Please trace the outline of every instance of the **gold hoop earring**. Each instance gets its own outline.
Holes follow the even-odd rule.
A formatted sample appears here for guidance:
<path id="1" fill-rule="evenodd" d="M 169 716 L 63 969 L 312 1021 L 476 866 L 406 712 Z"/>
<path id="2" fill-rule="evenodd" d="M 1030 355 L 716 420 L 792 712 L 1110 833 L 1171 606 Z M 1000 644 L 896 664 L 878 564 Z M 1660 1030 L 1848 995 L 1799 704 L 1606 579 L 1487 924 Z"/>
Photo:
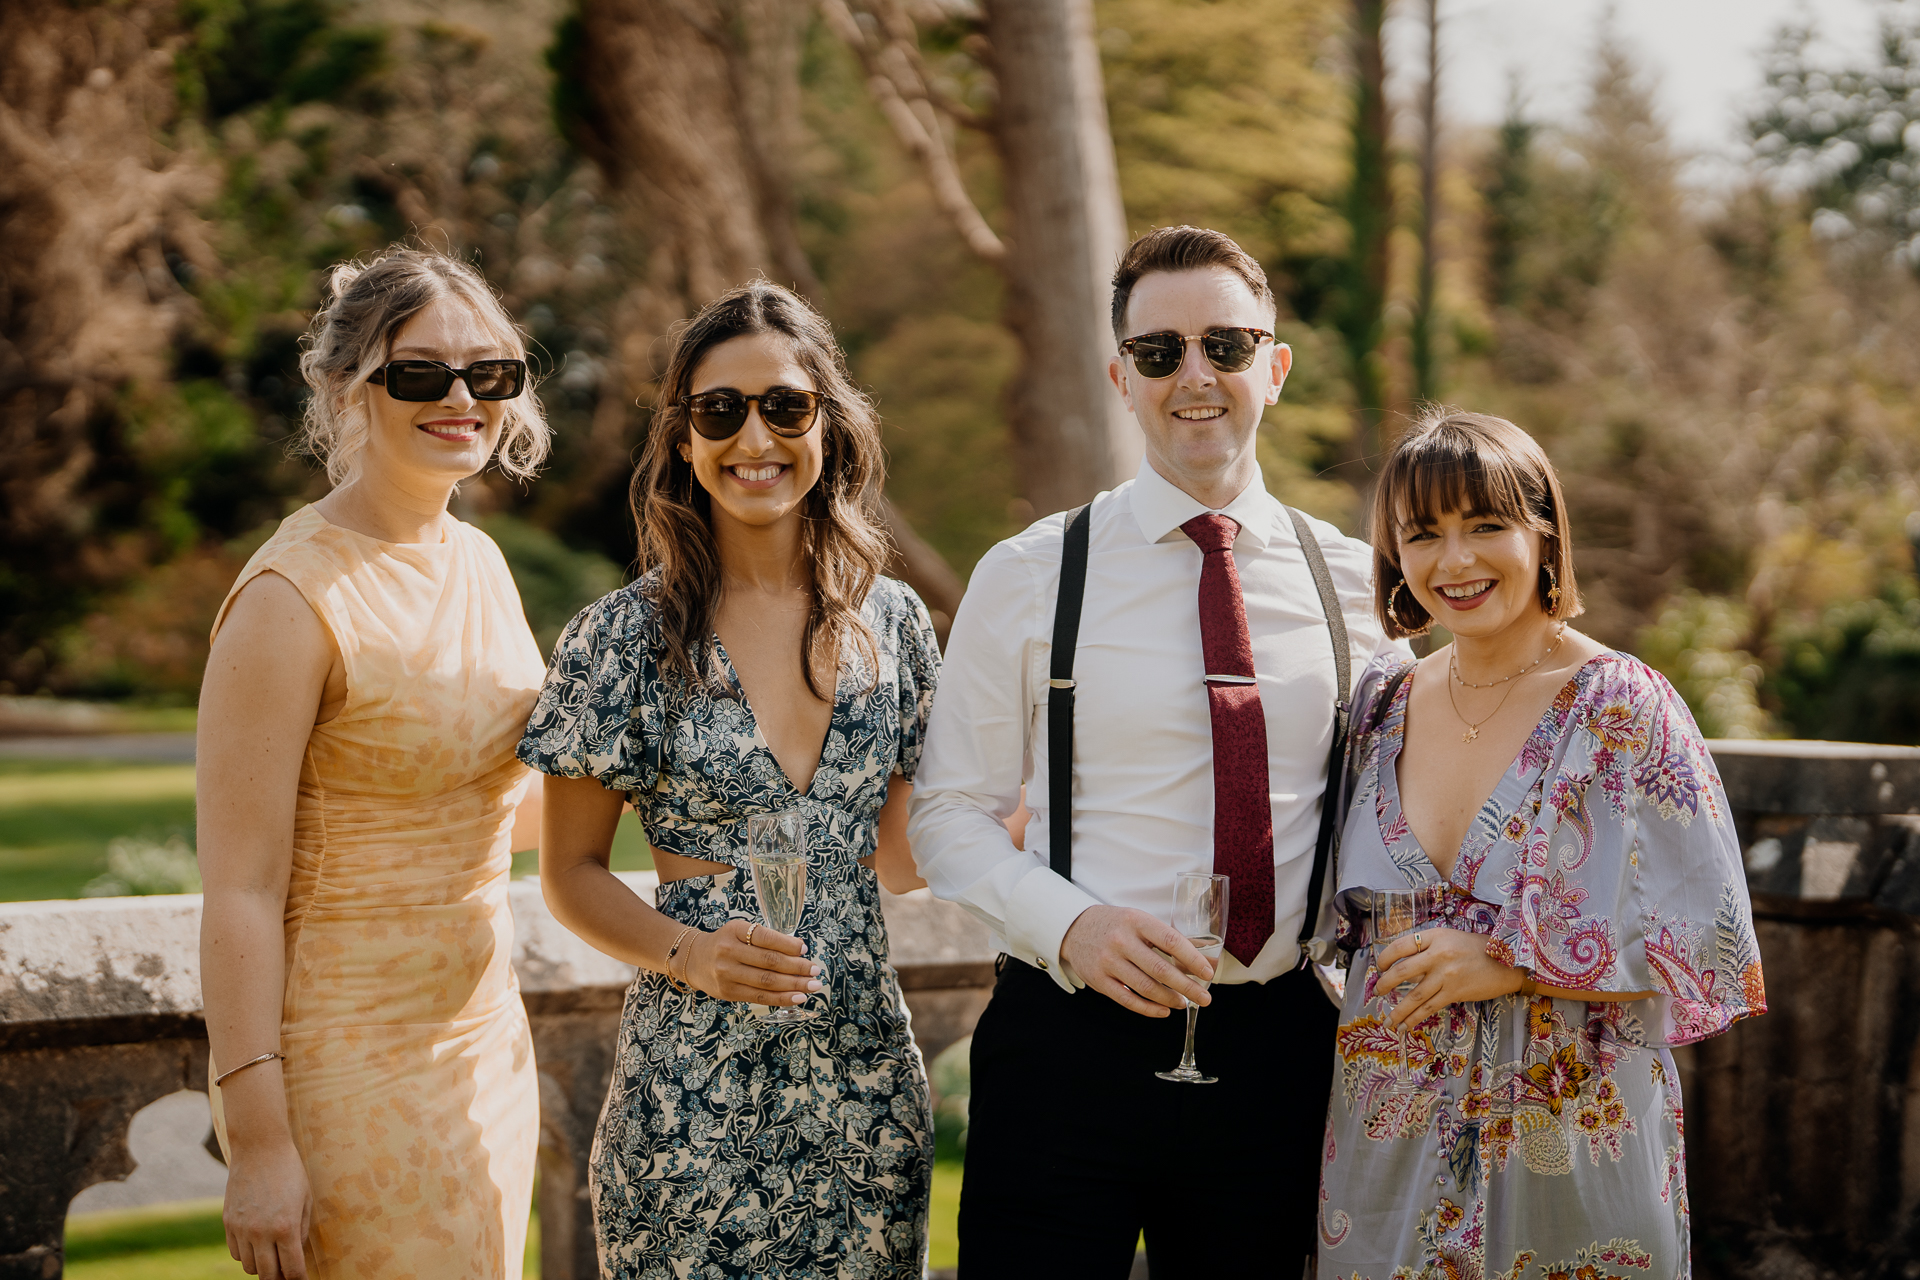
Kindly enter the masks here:
<path id="1" fill-rule="evenodd" d="M 1390 593 L 1388 603 L 1388 611 L 1394 623 L 1409 637 L 1423 636 L 1430 632 L 1434 624 L 1431 616 L 1425 626 L 1416 629 L 1402 618 L 1397 606 L 1398 596 L 1402 589 L 1407 589 L 1411 597 L 1410 586 L 1403 576 Z"/>
<path id="2" fill-rule="evenodd" d="M 1557 617 L 1561 598 L 1561 591 L 1557 581 L 1557 574 L 1553 567 L 1550 563 L 1543 566 L 1548 578 L 1549 588 L 1547 592 L 1547 610 L 1550 616 Z"/>

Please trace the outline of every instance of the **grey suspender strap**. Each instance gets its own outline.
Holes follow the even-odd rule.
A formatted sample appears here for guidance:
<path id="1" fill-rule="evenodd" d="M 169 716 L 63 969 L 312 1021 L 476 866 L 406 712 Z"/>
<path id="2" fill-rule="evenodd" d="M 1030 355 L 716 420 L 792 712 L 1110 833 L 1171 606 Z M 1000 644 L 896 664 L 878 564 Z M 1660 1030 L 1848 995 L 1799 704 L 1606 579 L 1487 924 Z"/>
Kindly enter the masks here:
<path id="1" fill-rule="evenodd" d="M 1048 694 L 1049 824 L 1049 862 L 1051 870 L 1064 879 L 1072 879 L 1073 718 L 1076 688 L 1073 673 L 1089 552 L 1091 503 L 1070 513 L 1066 525 L 1051 650 Z"/>
<path id="2" fill-rule="evenodd" d="M 1327 763 L 1312 875 L 1309 885 L 1307 907 L 1299 941 L 1304 953 L 1317 927 L 1321 899 L 1330 861 L 1336 856 L 1341 817 L 1339 801 L 1344 776 L 1351 683 L 1350 643 L 1339 601 L 1324 556 L 1304 514 L 1289 507 L 1288 511 L 1318 591 L 1334 650 L 1338 690 L 1334 713 L 1334 730 Z"/>

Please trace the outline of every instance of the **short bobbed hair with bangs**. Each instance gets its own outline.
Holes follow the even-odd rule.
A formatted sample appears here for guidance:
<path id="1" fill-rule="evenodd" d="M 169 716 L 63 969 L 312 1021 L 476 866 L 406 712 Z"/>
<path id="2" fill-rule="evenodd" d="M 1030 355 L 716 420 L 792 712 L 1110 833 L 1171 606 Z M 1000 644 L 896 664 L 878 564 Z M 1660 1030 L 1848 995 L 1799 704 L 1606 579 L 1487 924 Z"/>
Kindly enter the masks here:
<path id="1" fill-rule="evenodd" d="M 1423 525 L 1448 512 L 1494 515 L 1542 535 L 1541 565 L 1536 586 L 1537 603 L 1548 617 L 1563 620 L 1578 616 L 1584 609 L 1575 576 L 1570 528 L 1561 483 L 1543 448 L 1528 434 L 1508 419 L 1438 407 L 1421 414 L 1392 447 L 1376 488 L 1369 533 L 1374 550 L 1375 612 L 1391 638 L 1422 633 L 1434 619 L 1403 584 L 1406 580 L 1398 559 L 1399 536 L 1407 529 Z M 1557 605 L 1551 594 L 1557 580 Z"/>

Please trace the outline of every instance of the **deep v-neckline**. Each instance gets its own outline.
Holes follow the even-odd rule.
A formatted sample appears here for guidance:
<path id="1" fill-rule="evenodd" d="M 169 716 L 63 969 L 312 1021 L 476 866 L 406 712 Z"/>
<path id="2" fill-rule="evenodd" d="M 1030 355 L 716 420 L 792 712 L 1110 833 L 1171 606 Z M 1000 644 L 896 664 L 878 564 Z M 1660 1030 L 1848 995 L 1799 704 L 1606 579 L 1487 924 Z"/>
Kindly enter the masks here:
<path id="1" fill-rule="evenodd" d="M 713 640 L 724 671 L 752 726 L 754 747 L 765 752 L 788 790 L 802 797 L 810 797 L 824 767 L 834 732 L 839 725 L 844 700 L 840 695 L 841 678 L 840 665 L 836 660 L 834 697 L 826 730 L 815 758 L 814 768 L 805 789 L 796 786 L 766 737 L 739 675 L 723 642 L 715 631 Z"/>
<path id="2" fill-rule="evenodd" d="M 1416 671 L 1396 690 L 1397 707 L 1389 709 L 1389 716 L 1397 715 L 1399 731 L 1390 754 L 1380 764 L 1380 787 L 1392 812 L 1398 815 L 1397 827 L 1404 832 L 1403 840 L 1419 853 L 1422 861 L 1440 881 L 1451 883 L 1466 857 L 1467 846 L 1511 782 L 1524 776 L 1522 765 L 1535 741 L 1548 729 L 1567 690 L 1583 680 L 1589 667 L 1614 652 L 1609 649 L 1593 656 L 1573 671 L 1559 689 L 1471 819 L 1455 853 L 1452 868 L 1444 874 L 1414 833 L 1398 788 L 1397 765 L 1406 743 L 1406 718 Z M 1393 843 L 1383 810 L 1375 815 L 1383 842 L 1391 850 Z"/>

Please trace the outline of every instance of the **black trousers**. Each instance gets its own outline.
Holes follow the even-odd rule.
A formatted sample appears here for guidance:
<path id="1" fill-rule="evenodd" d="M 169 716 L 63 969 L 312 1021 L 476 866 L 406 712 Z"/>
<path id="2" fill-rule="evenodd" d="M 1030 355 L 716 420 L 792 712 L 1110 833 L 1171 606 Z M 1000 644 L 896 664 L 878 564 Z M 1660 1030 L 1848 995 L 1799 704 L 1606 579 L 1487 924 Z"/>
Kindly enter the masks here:
<path id="1" fill-rule="evenodd" d="M 999 981 L 974 1033 L 969 1130 L 959 1220 L 960 1280 L 1127 1276 L 1142 1230 L 1153 1280 L 1232 1276 L 1297 1278 L 1312 1247 L 1320 1155 L 1331 1078 L 1336 1011 L 1311 972 L 1297 971 L 1264 984 L 1216 986 L 1197 1023 L 1196 1063 L 1219 1084 L 1180 1084 L 1155 1078 L 1179 1062 L 1185 1016 L 1151 1019 L 1132 1013 L 1090 988 L 1069 995 L 1028 964 L 1003 957 Z"/>

